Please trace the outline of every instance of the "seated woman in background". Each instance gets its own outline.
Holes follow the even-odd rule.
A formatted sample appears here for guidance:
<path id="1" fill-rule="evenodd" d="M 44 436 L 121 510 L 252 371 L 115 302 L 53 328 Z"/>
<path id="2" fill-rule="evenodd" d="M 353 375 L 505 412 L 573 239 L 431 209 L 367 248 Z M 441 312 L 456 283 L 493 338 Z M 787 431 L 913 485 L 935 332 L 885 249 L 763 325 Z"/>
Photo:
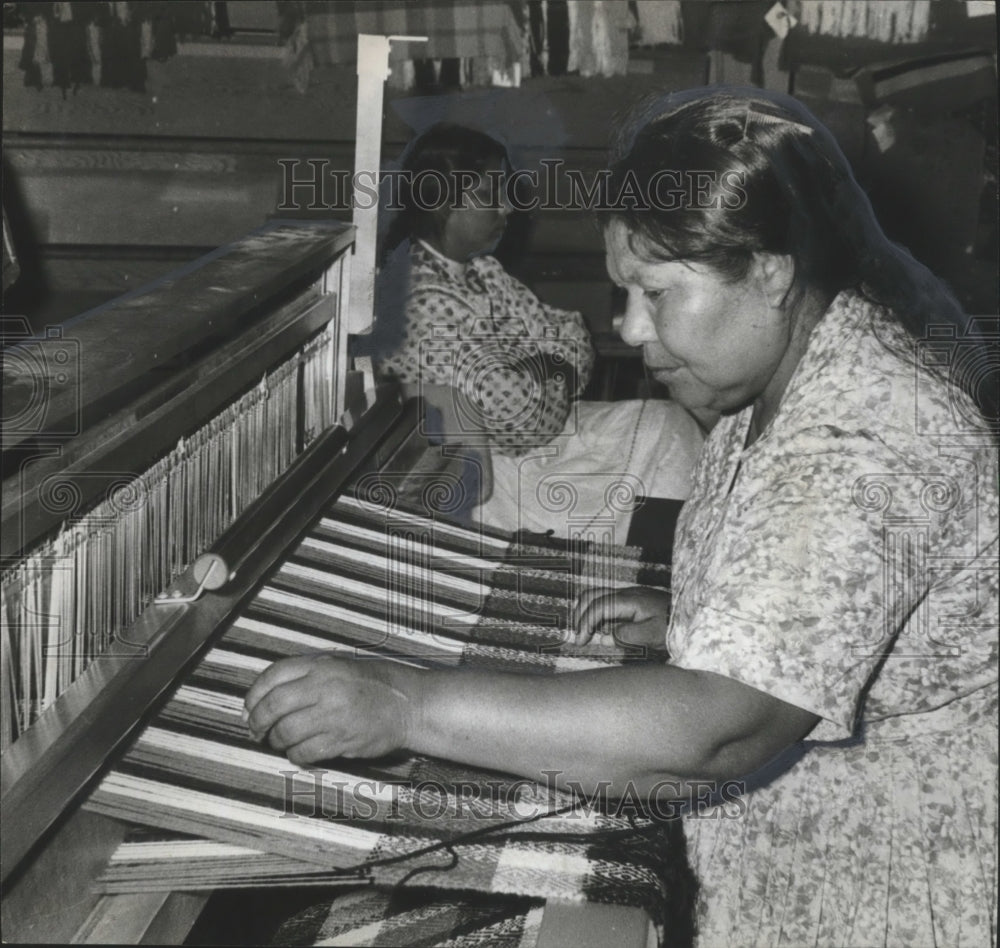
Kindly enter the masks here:
<path id="1" fill-rule="evenodd" d="M 996 945 L 998 553 L 995 348 L 988 350 L 945 287 L 883 234 L 832 135 L 796 100 L 762 91 L 713 89 L 674 95 L 650 108 L 623 137 L 613 165 L 612 194 L 627 181 L 652 197 L 658 184 L 693 196 L 670 209 L 627 207 L 612 212 L 604 229 L 609 273 L 629 294 L 623 334 L 683 406 L 722 412 L 702 451 L 674 546 L 671 598 L 648 588 L 582 594 L 574 618 L 578 642 L 610 627 L 620 641 L 648 645 L 667 657 L 601 670 L 541 676 L 461 669 L 422 671 L 378 662 L 306 657 L 275 663 L 248 691 L 250 730 L 300 764 L 328 758 L 378 756 L 401 748 L 534 777 L 555 773 L 585 791 L 687 800 L 687 849 L 700 884 L 697 920 L 701 945 Z M 731 779 L 744 786 L 739 800 L 711 794 Z"/>
<path id="2" fill-rule="evenodd" d="M 397 197 L 403 209 L 385 241 L 389 252 L 378 281 L 374 354 L 380 374 L 409 386 L 435 406 L 431 434 L 476 453 L 486 487 L 471 514 L 473 519 L 505 530 L 554 531 L 561 537 L 589 527 L 624 543 L 631 517 L 633 496 L 684 499 L 690 488 L 690 475 L 704 436 L 695 421 L 679 405 L 665 401 L 601 403 L 577 401 L 590 378 L 594 350 L 581 314 L 548 306 L 507 273 L 492 253 L 504 234 L 510 209 L 506 193 L 510 161 L 504 146 L 480 130 L 440 123 L 422 134 L 407 150 Z"/>

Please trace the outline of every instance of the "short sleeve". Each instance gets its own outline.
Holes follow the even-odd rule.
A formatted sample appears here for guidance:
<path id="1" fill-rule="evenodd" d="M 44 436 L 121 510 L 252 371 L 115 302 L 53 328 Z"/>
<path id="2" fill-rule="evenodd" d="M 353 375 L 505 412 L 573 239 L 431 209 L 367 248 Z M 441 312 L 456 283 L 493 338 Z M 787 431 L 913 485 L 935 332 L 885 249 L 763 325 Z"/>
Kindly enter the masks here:
<path id="1" fill-rule="evenodd" d="M 748 451 L 713 535 L 702 540 L 706 552 L 689 579 L 694 589 L 674 600 L 679 611 L 667 640 L 672 659 L 679 666 L 718 673 L 809 711 L 823 719 L 811 736 L 821 741 L 851 736 L 870 681 L 917 606 L 927 594 L 928 576 L 920 552 L 940 539 L 954 508 L 934 519 L 923 506 L 929 481 L 945 477 L 918 467 L 911 474 L 906 462 L 860 435 L 841 437 L 827 433 L 799 439 L 780 455 Z M 893 495 L 891 513 L 883 502 L 886 489 Z M 897 530 L 892 524 L 908 524 L 917 528 Z"/>

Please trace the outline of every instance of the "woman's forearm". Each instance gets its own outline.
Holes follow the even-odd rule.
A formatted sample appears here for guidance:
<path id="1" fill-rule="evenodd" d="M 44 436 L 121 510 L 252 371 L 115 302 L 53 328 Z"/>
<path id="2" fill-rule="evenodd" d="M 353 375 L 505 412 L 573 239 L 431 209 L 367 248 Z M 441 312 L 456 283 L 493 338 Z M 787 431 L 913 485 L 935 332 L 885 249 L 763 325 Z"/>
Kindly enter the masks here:
<path id="1" fill-rule="evenodd" d="M 458 669 L 428 671 L 396 663 L 321 655 L 284 659 L 268 667 L 246 693 L 247 725 L 254 738 L 267 741 L 298 764 L 344 757 L 377 757 L 402 749 L 549 781 L 586 792 L 612 795 L 647 794 L 667 783 L 726 781 L 752 772 L 809 731 L 817 719 L 810 713 L 727 677 L 663 664 L 639 663 L 601 670 L 545 676 Z M 678 796 L 688 796 L 689 788 L 681 787 Z"/>
<path id="2" fill-rule="evenodd" d="M 614 796 L 630 791 L 643 794 L 664 783 L 729 779 L 755 770 L 808 729 L 804 720 L 785 730 L 772 730 L 783 703 L 728 679 L 669 666 L 650 664 L 546 677 L 473 671 L 419 671 L 401 668 L 397 684 L 409 697 L 411 712 L 407 725 L 407 745 L 412 751 L 567 784 L 592 792 L 602 788 Z"/>

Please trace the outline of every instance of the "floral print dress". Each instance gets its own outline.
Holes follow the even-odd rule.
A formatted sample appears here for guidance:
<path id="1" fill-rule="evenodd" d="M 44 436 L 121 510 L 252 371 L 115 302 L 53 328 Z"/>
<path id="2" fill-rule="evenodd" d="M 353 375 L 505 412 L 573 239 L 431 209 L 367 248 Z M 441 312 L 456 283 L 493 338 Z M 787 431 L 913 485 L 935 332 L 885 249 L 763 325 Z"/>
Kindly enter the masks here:
<path id="1" fill-rule="evenodd" d="M 700 882 L 698 946 L 809 945 L 983 946 L 996 944 L 997 705 L 997 448 L 966 398 L 922 368 L 942 351 L 925 345 L 912 359 L 913 343 L 887 314 L 852 291 L 839 295 L 815 331 L 770 426 L 746 449 L 750 409 L 722 420 L 707 440 L 694 476 L 694 489 L 682 512 L 674 556 L 673 615 L 666 640 L 672 662 L 725 675 L 815 714 L 821 719 L 806 740 L 750 778 L 742 798 L 689 815 L 686 826 L 690 856 Z"/>

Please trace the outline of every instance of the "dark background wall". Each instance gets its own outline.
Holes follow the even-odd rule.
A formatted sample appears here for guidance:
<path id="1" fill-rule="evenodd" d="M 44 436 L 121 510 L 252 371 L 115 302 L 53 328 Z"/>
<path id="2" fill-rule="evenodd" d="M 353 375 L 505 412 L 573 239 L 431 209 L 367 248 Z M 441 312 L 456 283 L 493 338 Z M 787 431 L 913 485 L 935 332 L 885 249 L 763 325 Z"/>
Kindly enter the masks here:
<path id="1" fill-rule="evenodd" d="M 305 93 L 296 90 L 285 65 L 270 2 L 238 4 L 237 31 L 224 40 L 205 38 L 181 43 L 177 55 L 162 62 L 149 61 L 145 92 L 82 85 L 76 90 L 27 87 L 18 64 L 23 36 L 17 29 L 4 32 L 3 152 L 5 208 L 14 227 L 24 274 L 5 299 L 4 310 L 28 315 L 37 329 L 128 290 L 254 228 L 275 213 L 349 215 L 342 197 L 333 211 L 280 212 L 284 160 L 298 160 L 301 175 L 308 159 L 328 161 L 330 170 L 352 168 L 356 86 L 353 65 L 316 70 Z M 433 94 L 387 90 L 382 157 L 395 159 L 414 128 L 439 118 L 475 123 L 504 136 L 527 168 L 546 158 L 562 158 L 568 166 L 591 172 L 602 165 L 610 126 L 627 105 L 648 92 L 703 84 L 707 80 L 756 81 L 796 92 L 836 133 L 890 233 L 949 280 L 970 311 L 997 312 L 995 66 L 987 54 L 947 84 L 915 74 L 907 95 L 879 96 L 878 56 L 864 43 L 827 38 L 790 65 L 773 55 L 751 64 L 725 50 L 669 46 L 632 49 L 628 75 L 607 78 L 566 75 L 525 78 L 520 88 L 435 89 Z M 584 212 L 548 211 L 514 222 L 500 252 L 509 266 L 551 303 L 583 310 L 595 331 L 608 330 L 614 306 L 596 225 Z M 981 37 L 960 36 L 948 48 L 996 49 L 995 18 L 986 17 Z M 309 193 L 295 192 L 305 205 Z"/>

